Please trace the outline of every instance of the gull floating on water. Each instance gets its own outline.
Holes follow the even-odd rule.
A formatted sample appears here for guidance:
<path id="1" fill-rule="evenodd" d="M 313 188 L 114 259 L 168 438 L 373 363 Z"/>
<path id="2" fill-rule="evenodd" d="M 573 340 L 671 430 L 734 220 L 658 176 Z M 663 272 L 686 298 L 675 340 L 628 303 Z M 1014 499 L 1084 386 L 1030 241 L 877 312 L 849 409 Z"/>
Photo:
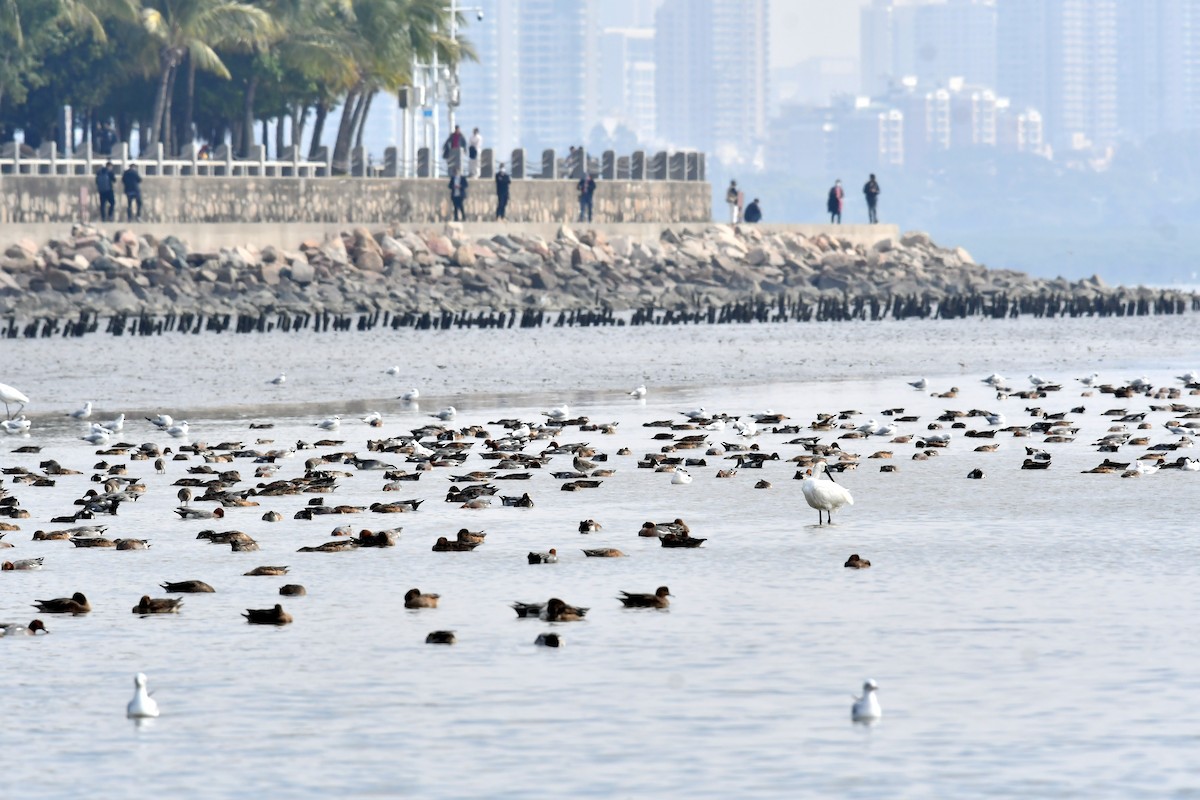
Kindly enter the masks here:
<path id="1" fill-rule="evenodd" d="M 988 386 L 997 387 L 1004 385 L 1005 379 L 997 373 L 993 373 L 981 381 Z"/>
<path id="2" fill-rule="evenodd" d="M 1035 374 L 1031 374 L 1027 377 L 1030 383 L 1035 386 L 1042 386 L 1051 383 L 1051 381 L 1044 379 L 1039 376 Z"/>
<path id="3" fill-rule="evenodd" d="M 31 427 L 31 421 L 26 418 L 22 414 L 14 418 L 0 421 L 0 426 L 2 426 L 5 433 L 11 435 L 24 435 L 28 433 Z"/>
<path id="4" fill-rule="evenodd" d="M 542 413 L 552 420 L 559 420 L 566 419 L 569 415 L 569 409 L 566 403 L 553 407 L 549 410 Z"/>
<path id="5" fill-rule="evenodd" d="M 400 373 L 400 368 L 397 364 L 389 367 L 385 370 L 386 374 L 394 376 L 398 376 Z"/>
<path id="6" fill-rule="evenodd" d="M 433 417 L 445 421 L 452 420 L 456 415 L 456 408 L 453 406 L 449 406 L 431 415 Z"/>
<path id="7" fill-rule="evenodd" d="M 160 414 L 153 417 L 146 417 L 147 421 L 151 422 L 154 426 L 161 430 L 169 429 L 174 423 L 173 419 L 170 415 L 164 414 Z"/>
<path id="8" fill-rule="evenodd" d="M 910 386 L 917 390 L 923 391 L 929 387 L 929 382 L 927 378 L 923 377 L 916 381 L 908 382 Z"/>
<path id="9" fill-rule="evenodd" d="M 855 698 L 851 712 L 852 720 L 856 722 L 874 722 L 882 717 L 882 709 L 876 696 L 878 686 L 874 680 L 868 679 L 863 686 L 863 696 Z"/>
<path id="10" fill-rule="evenodd" d="M 287 380 L 285 372 L 281 371 L 276 377 L 267 382 L 274 385 L 283 385 Z"/>
<path id="11" fill-rule="evenodd" d="M 84 406 L 69 413 L 69 417 L 82 420 L 91 417 L 93 405 L 89 400 Z"/>
<path id="12" fill-rule="evenodd" d="M 1093 373 L 1083 378 L 1075 379 L 1087 387 L 1091 387 L 1096 384 L 1100 377 L 1098 373 Z"/>
<path id="13" fill-rule="evenodd" d="M 11 420 L 12 414 L 8 404 L 13 403 L 19 404 L 18 413 L 30 402 L 29 398 L 23 393 L 13 387 L 6 384 L 0 383 L 0 402 L 4 403 L 6 410 L 6 414 Z"/>
<path id="14" fill-rule="evenodd" d="M 1180 375 L 1176 379 L 1186 384 L 1195 383 L 1200 382 L 1200 373 L 1195 370 L 1191 370 Z"/>
<path id="15" fill-rule="evenodd" d="M 150 695 L 146 687 L 147 679 L 145 673 L 138 673 L 135 677 L 135 694 L 127 706 L 127 717 L 132 718 L 154 718 L 159 716 L 159 708 L 157 703 Z"/>
<path id="16" fill-rule="evenodd" d="M 699 407 L 697 408 L 681 412 L 679 412 L 690 419 L 698 419 L 705 418 L 707 414 L 705 407 Z"/>
<path id="17" fill-rule="evenodd" d="M 420 393 L 418 389 L 414 387 L 400 395 L 398 398 L 407 403 L 416 401 L 420 398 Z"/>
<path id="18" fill-rule="evenodd" d="M 111 434 L 108 430 L 102 427 L 94 428 L 86 435 L 80 438 L 94 445 L 103 445 L 109 442 Z"/>
<path id="19" fill-rule="evenodd" d="M 685 469 L 679 468 L 674 471 L 671 482 L 674 485 L 683 485 L 690 484 L 693 479 L 689 472 Z"/>
<path id="20" fill-rule="evenodd" d="M 317 427 L 323 430 L 330 431 L 338 429 L 340 425 L 340 415 L 334 415 L 333 417 L 327 418 L 316 424 Z"/>
<path id="21" fill-rule="evenodd" d="M 189 422 L 185 420 L 166 428 L 166 432 L 174 438 L 185 438 L 188 436 L 189 428 Z"/>
<path id="22" fill-rule="evenodd" d="M 637 399 L 645 398 L 647 391 L 646 386 L 643 384 L 638 386 L 628 393 L 629 395 Z"/>
<path id="23" fill-rule="evenodd" d="M 96 424 L 112 433 L 122 432 L 126 416 L 124 413 L 120 413 L 117 417 L 109 421 Z"/>
<path id="24" fill-rule="evenodd" d="M 372 426 L 377 426 L 382 424 L 382 414 L 377 411 L 373 411 L 360 418 L 362 422 Z"/>

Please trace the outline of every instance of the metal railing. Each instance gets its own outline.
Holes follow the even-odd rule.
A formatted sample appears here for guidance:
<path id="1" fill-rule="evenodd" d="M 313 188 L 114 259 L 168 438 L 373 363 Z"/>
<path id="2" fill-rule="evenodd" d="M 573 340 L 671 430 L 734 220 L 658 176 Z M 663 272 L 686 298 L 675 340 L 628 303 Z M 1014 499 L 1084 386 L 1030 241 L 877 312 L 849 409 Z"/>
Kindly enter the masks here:
<path id="1" fill-rule="evenodd" d="M 455 169 L 465 172 L 470 166 L 464 150 L 454 148 L 445 159 L 437 158 L 430 148 L 418 149 L 415 163 L 401 163 L 397 147 L 387 147 L 382 164 L 373 163 L 365 148 L 353 148 L 348 162 L 336 170 L 329 147 L 319 147 L 317 159 L 301 158 L 299 147 L 288 146 L 280 158 L 266 159 L 266 149 L 260 145 L 251 146 L 249 157 L 236 158 L 228 145 L 220 145 L 211 151 L 190 144 L 180 156 L 166 157 L 161 143 L 156 144 L 150 153 L 132 157 L 127 144 L 118 143 L 110 154 L 95 153 L 87 142 L 68 155 L 60 154 L 53 141 L 35 149 L 16 142 L 0 144 L 0 175 L 57 176 L 91 176 L 108 160 L 120 166 L 136 162 L 146 176 L 293 177 L 442 178 Z M 648 153 L 644 150 L 621 156 L 608 149 L 596 157 L 577 147 L 561 158 L 554 149 L 543 150 L 539 163 L 530 161 L 522 147 L 512 151 L 507 168 L 512 179 L 579 180 L 585 172 L 604 180 L 652 181 L 706 181 L 706 154 L 692 151 Z M 476 171 L 479 178 L 493 178 L 499 161 L 489 147 L 481 152 Z"/>

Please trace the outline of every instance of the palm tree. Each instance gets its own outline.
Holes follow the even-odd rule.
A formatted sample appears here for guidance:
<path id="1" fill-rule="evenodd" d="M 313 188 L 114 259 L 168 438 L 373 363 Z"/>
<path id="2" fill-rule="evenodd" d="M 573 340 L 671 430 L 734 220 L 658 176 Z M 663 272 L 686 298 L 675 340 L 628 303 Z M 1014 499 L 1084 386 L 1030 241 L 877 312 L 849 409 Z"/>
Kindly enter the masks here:
<path id="1" fill-rule="evenodd" d="M 464 49 L 462 41 L 452 41 L 445 32 L 449 21 L 443 0 L 355 0 L 351 45 L 358 78 L 346 91 L 333 157 L 335 171 L 348 171 L 350 148 L 365 120 L 371 97 L 379 90 L 393 90 L 411 80 L 410 69 L 413 59 L 430 60 L 435 52 L 443 63 L 456 63 Z"/>
<path id="2" fill-rule="evenodd" d="M 229 71 L 216 52 L 217 47 L 253 48 L 265 44 L 275 33 L 276 27 L 266 11 L 236 0 L 147 0 L 141 11 L 142 30 L 158 45 L 157 88 L 148 139 L 149 144 L 169 140 L 165 130 L 169 127 L 168 100 L 176 71 L 186 56 L 195 67 L 229 80 Z"/>

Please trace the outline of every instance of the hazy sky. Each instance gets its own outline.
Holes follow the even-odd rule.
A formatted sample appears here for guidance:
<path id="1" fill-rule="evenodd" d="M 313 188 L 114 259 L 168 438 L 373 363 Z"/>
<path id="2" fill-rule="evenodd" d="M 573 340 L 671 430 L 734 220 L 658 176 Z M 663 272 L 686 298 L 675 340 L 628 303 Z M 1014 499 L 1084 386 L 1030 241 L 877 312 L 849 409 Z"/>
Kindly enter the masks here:
<path id="1" fill-rule="evenodd" d="M 812 57 L 827 57 L 836 56 L 857 58 L 859 49 L 858 29 L 859 9 L 871 0 L 771 0 L 771 23 L 772 27 L 771 64 L 773 68 L 790 66 Z"/>

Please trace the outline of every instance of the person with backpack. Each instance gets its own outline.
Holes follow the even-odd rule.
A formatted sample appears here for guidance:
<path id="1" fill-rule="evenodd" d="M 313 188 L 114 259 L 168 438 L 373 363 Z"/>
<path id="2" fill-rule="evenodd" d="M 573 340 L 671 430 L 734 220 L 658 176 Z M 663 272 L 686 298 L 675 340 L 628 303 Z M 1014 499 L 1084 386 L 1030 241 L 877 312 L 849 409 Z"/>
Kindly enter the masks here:
<path id="1" fill-rule="evenodd" d="M 589 173 L 585 173 L 576 186 L 579 196 L 580 211 L 579 216 L 579 222 L 584 222 L 586 213 L 586 221 L 590 223 L 592 221 L 593 209 L 593 197 L 596 187 L 596 182 L 593 176 Z"/>
<path id="2" fill-rule="evenodd" d="M 100 209 L 100 218 L 102 222 L 113 221 L 115 213 L 115 195 L 114 191 L 116 180 L 115 170 L 111 161 L 107 161 L 105 165 L 95 174 L 95 183 L 99 197 Z"/>
<path id="3" fill-rule="evenodd" d="M 878 221 L 877 216 L 877 201 L 881 190 L 876 178 L 875 174 L 870 174 L 868 182 L 863 186 L 863 192 L 865 196 L 868 209 L 870 223 L 875 225 Z"/>
<path id="4" fill-rule="evenodd" d="M 140 187 L 142 180 L 135 162 L 131 162 L 121 176 L 121 180 L 127 200 L 127 221 L 141 221 L 142 205 L 142 197 Z M 136 214 L 134 209 L 136 203 Z"/>
<path id="5" fill-rule="evenodd" d="M 759 198 L 755 198 L 745 209 L 744 214 L 744 221 L 749 224 L 757 223 L 761 221 L 762 215 Z"/>

